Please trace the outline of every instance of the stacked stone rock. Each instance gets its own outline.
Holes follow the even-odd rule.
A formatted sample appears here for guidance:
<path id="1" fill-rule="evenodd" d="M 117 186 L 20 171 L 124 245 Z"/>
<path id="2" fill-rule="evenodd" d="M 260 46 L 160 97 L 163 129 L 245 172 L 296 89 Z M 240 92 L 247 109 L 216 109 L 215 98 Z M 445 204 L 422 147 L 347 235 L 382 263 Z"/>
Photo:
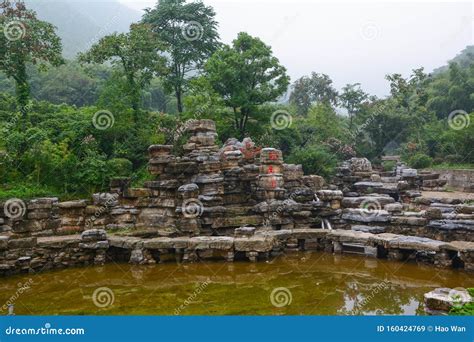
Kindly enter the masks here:
<path id="1" fill-rule="evenodd" d="M 227 260 L 233 260 L 235 253 L 244 253 L 251 260 L 270 254 L 306 248 L 342 251 L 345 242 L 363 242 L 373 255 L 373 248 L 386 246 L 388 258 L 403 259 L 412 250 L 423 247 L 436 252 L 434 263 L 438 265 L 452 265 L 451 259 L 456 253 L 467 269 L 474 268 L 474 248 L 468 241 L 474 241 L 474 206 L 459 202 L 422 201 L 411 187 L 422 179 L 412 170 L 400 166 L 398 174 L 381 174 L 373 170 L 369 160 L 354 158 L 340 166 L 333 185 L 326 186 L 322 178 L 315 175 L 303 175 L 302 165 L 284 164 L 281 151 L 270 148 L 258 149 L 248 137 L 241 142 L 230 138 L 221 149 L 216 144 L 216 131 L 214 122 L 205 119 L 186 123 L 186 131 L 190 136 L 181 156 L 172 155 L 173 147 L 169 145 L 154 145 L 149 148 L 149 172 L 156 178 L 145 183 L 143 188 L 131 188 L 129 179 L 113 179 L 110 193 L 94 194 L 92 202 L 84 200 L 61 202 L 56 198 L 43 198 L 27 202 L 24 215 L 14 219 L 7 217 L 0 210 L 0 223 L 3 232 L 0 238 L 0 268 L 22 270 L 44 266 L 44 261 L 52 255 L 54 267 L 64 264 L 103 262 L 106 240 L 84 241 L 76 235 L 55 241 L 57 235 L 73 234 L 94 228 L 102 228 L 112 233 L 119 231 L 128 237 L 114 238 L 108 252 L 116 260 L 128 260 L 138 263 L 150 263 L 179 255 L 184 260 L 190 261 L 209 256 L 212 250 L 224 253 Z M 103 236 L 98 232 L 85 234 L 85 240 Z M 441 248 L 440 241 L 434 242 L 426 238 L 455 242 Z M 52 235 L 51 240 L 41 240 L 41 247 L 35 238 Z M 56 246 L 63 248 L 65 252 L 56 251 Z M 332 228 L 345 230 L 327 232 Z M 409 240 L 404 239 L 403 235 L 411 235 Z"/>

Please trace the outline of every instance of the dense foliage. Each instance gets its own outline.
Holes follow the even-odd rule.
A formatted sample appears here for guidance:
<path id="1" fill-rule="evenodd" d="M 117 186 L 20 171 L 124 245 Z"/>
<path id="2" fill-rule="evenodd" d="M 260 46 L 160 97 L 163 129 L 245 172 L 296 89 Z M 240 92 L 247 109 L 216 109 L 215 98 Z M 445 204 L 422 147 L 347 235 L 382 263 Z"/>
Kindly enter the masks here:
<path id="1" fill-rule="evenodd" d="M 63 197 L 74 197 L 105 189 L 113 177 L 130 176 L 137 185 L 146 178 L 146 148 L 153 143 L 174 144 L 177 154 L 186 137 L 182 130 L 187 119 L 206 118 L 215 119 L 221 143 L 232 137 L 251 137 L 259 146 L 273 146 L 283 151 L 287 162 L 303 164 L 304 171 L 330 177 L 339 161 L 358 155 L 378 163 L 383 155 L 398 154 L 411 166 L 421 168 L 474 163 L 474 57 L 470 46 L 446 66 L 428 75 L 419 67 L 408 78 L 399 74 L 387 75 L 391 94 L 383 99 L 368 95 L 359 84 L 348 84 L 339 91 L 335 89 L 329 76 L 318 71 L 297 80 L 290 86 L 286 70 L 263 40 L 243 32 L 229 45 L 220 44 L 213 8 L 198 2 L 164 0 L 146 13 L 141 23 L 132 25 L 129 32 L 105 36 L 76 59 L 61 64 L 60 45 L 53 26 L 36 18 L 35 13 L 25 8 L 21 1 L 3 1 L 11 10 L 0 12 L 1 24 L 8 25 L 13 18 L 29 28 L 37 27 L 39 31 L 13 41 L 0 34 L 1 73 L 0 84 L 0 197 L 28 197 L 57 194 Z M 97 117 L 101 112 L 109 115 L 106 127 L 98 126 Z M 288 89 L 291 91 L 289 103 L 277 102 Z M 38 48 L 20 56 L 21 50 L 38 43 Z M 28 17 L 13 17 L 11 11 L 22 13 Z M 24 92 L 18 89 L 18 78 L 22 80 Z"/>

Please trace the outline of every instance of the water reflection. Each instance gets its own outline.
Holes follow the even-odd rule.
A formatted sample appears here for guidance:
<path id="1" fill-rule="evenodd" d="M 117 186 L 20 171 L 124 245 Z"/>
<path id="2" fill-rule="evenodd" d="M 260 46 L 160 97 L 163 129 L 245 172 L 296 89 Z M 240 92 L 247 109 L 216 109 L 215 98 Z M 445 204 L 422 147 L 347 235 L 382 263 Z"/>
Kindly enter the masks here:
<path id="1" fill-rule="evenodd" d="M 283 314 L 304 315 L 316 314 L 337 315 L 423 314 L 422 298 L 424 293 L 436 287 L 468 287 L 474 285 L 473 277 L 465 273 L 412 264 L 405 264 L 354 256 L 344 256 L 321 253 L 297 253 L 282 256 L 271 261 L 253 264 L 244 262 L 229 263 L 163 264 L 148 266 L 135 266 L 124 264 L 110 264 L 105 266 L 77 269 L 71 269 L 4 279 L 0 280 L 0 305 L 14 299 L 15 314 L 175 314 L 238 314 L 277 315 Z M 103 307 L 94 306 L 94 292 L 99 288 L 109 288 L 114 297 L 113 304 Z M 280 307 L 273 305 L 270 296 L 275 287 L 286 289 L 291 297 L 291 304 Z M 18 290 L 18 284 L 30 278 L 34 281 L 30 288 L 13 299 Z"/>

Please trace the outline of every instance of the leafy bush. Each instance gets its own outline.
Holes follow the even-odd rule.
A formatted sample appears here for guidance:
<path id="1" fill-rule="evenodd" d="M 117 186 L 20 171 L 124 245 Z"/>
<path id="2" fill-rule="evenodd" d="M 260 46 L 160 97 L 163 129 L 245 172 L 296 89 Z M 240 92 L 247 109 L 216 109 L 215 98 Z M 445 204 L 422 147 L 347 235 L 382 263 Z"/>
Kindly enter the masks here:
<path id="1" fill-rule="evenodd" d="M 107 169 L 109 170 L 111 178 L 112 177 L 127 177 L 131 175 L 133 169 L 133 165 L 132 162 L 127 159 L 123 158 L 114 158 L 107 161 Z"/>
<path id="2" fill-rule="evenodd" d="M 381 163 L 384 171 L 388 172 L 389 171 L 393 171 L 397 163 L 394 161 L 385 161 Z"/>
<path id="3" fill-rule="evenodd" d="M 413 155 L 408 161 L 410 167 L 418 169 L 421 169 L 429 167 L 432 165 L 432 158 L 424 154 L 420 153 Z"/>
<path id="4" fill-rule="evenodd" d="M 338 162 L 334 155 L 329 152 L 326 148 L 322 147 L 309 147 L 311 148 L 299 149 L 293 152 L 287 159 L 288 163 L 298 164 L 302 164 L 304 172 L 307 174 L 313 174 L 322 176 L 328 178 L 333 175 Z"/>

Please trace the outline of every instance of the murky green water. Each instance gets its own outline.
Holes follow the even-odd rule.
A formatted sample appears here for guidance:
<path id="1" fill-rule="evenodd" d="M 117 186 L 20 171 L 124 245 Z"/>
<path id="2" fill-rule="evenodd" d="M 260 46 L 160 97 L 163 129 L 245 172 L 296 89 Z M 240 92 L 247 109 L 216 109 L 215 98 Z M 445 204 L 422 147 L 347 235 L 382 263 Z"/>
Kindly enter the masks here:
<path id="1" fill-rule="evenodd" d="M 267 315 L 291 314 L 295 315 L 398 314 L 423 314 L 423 293 L 438 287 L 473 287 L 474 277 L 466 273 L 448 270 L 440 270 L 432 267 L 370 259 L 358 256 L 337 256 L 321 253 L 299 253 L 278 258 L 272 261 L 253 264 L 244 262 L 231 264 L 215 262 L 180 265 L 172 263 L 149 266 L 133 266 L 126 264 L 110 264 L 106 266 L 63 270 L 39 274 L 0 279 L 0 301 L 2 306 L 9 300 L 14 302 L 16 314 L 54 315 L 59 314 L 93 314 L 130 315 L 149 314 L 158 315 L 189 314 L 212 315 L 223 314 L 242 315 L 246 314 Z M 29 287 L 20 292 L 18 287 L 29 283 Z M 1 307 L 2 315 L 6 313 L 5 307 Z"/>

